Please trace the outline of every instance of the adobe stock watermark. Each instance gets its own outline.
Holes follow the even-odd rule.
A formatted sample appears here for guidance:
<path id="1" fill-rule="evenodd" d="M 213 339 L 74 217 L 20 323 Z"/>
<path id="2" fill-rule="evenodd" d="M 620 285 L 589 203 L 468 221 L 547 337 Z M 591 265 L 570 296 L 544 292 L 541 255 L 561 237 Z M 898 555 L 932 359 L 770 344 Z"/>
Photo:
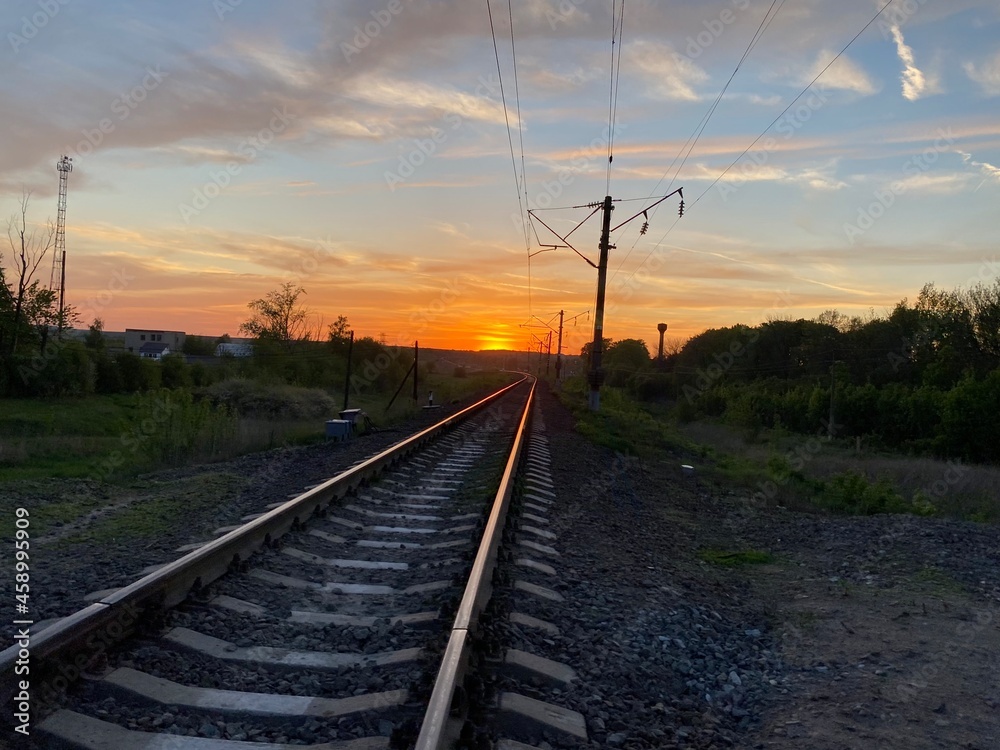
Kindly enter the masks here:
<path id="1" fill-rule="evenodd" d="M 756 327 L 748 329 L 746 337 L 736 337 L 730 343 L 729 347 L 721 352 L 716 352 L 712 355 L 714 362 L 706 368 L 697 370 L 697 375 L 694 386 L 687 384 L 682 387 L 682 392 L 689 405 L 693 405 L 696 399 L 706 392 L 727 372 L 749 352 L 751 347 L 760 339 L 760 330 Z M 783 290 L 779 294 L 771 308 L 765 311 L 763 318 L 767 319 L 771 314 L 776 313 L 791 306 L 792 298 L 788 290 Z"/>
<path id="2" fill-rule="evenodd" d="M 741 160 L 740 164 L 729 171 L 725 180 L 720 180 L 714 187 L 724 202 L 743 185 L 752 180 L 757 172 L 769 161 L 773 152 L 779 144 L 779 140 L 773 136 L 767 136 L 760 145 L 746 155 L 746 160 Z M 791 108 L 776 123 L 774 128 L 783 141 L 789 141 L 829 101 L 830 89 L 818 81 L 811 90 L 808 96 Z"/>
<path id="3" fill-rule="evenodd" d="M 736 21 L 738 17 L 731 8 L 724 8 L 716 17 L 703 21 L 704 29 L 694 36 L 687 36 L 684 56 L 675 52 L 675 61 L 692 61 L 699 57 L 723 35 L 724 31 Z M 750 7 L 750 0 L 729 0 L 734 9 L 741 12 Z"/>
<path id="4" fill-rule="evenodd" d="M 844 426 L 822 419 L 820 427 L 814 436 L 790 449 L 782 456 L 789 466 L 788 471 L 781 474 L 773 479 L 758 482 L 758 491 L 754 493 L 753 500 L 758 503 L 764 504 L 775 499 L 779 488 L 788 484 L 791 480 L 792 476 L 802 471 L 822 450 L 823 441 L 819 438 L 836 435 Z"/>
<path id="5" fill-rule="evenodd" d="M 886 357 L 894 372 L 898 372 L 901 365 L 913 363 L 912 354 L 916 348 L 933 344 L 942 334 L 941 324 L 935 320 L 932 325 L 922 325 L 921 329 L 912 337 L 908 336 L 902 338 L 896 350 L 888 352 Z M 972 275 L 958 287 L 972 289 L 976 286 L 994 279 L 1000 272 L 1000 262 L 994 254 L 992 259 L 982 258 L 981 263 L 976 273 Z"/>
<path id="6" fill-rule="evenodd" d="M 975 609 L 971 618 L 958 624 L 955 628 L 953 637 L 943 644 L 906 682 L 894 685 L 898 702 L 906 704 L 913 700 L 921 690 L 925 689 L 941 674 L 949 672 L 954 659 L 962 653 L 975 647 L 978 639 L 985 629 L 991 626 L 995 627 L 998 620 L 998 611 L 990 609 Z"/>
<path id="7" fill-rule="evenodd" d="M 411 340 L 416 340 L 466 291 L 461 279 L 450 279 L 434 299 L 421 310 L 410 313 L 408 320 L 412 327 L 408 334 L 400 334 L 394 344 L 385 347 L 386 351 L 381 352 L 373 358 L 367 359 L 358 369 L 359 374 L 351 378 L 351 389 L 355 395 L 375 383 L 379 376 L 388 370 L 396 360 L 405 353 L 411 351 Z"/>
<path id="8" fill-rule="evenodd" d="M 83 138 L 74 146 L 66 147 L 62 153 L 72 153 L 75 160 L 88 156 L 103 144 L 106 138 L 114 132 L 119 124 L 125 121 L 170 74 L 161 70 L 161 65 L 145 68 L 145 74 L 141 82 L 130 90 L 111 100 L 110 111 L 117 116 L 116 121 L 107 116 L 98 121 L 95 128 L 84 128 L 81 132 Z"/>
<path id="9" fill-rule="evenodd" d="M 141 447 L 150 440 L 181 406 L 171 399 L 169 391 L 159 394 L 149 413 L 135 426 L 121 433 L 119 439 L 123 450 L 114 450 L 89 472 L 88 479 L 96 481 L 104 481 L 125 463 L 128 454 L 136 454 Z"/>
<path id="10" fill-rule="evenodd" d="M 447 128 L 434 127 L 431 131 L 431 138 L 413 139 L 413 148 L 397 157 L 397 165 L 395 171 L 386 170 L 383 176 L 391 193 L 413 176 L 417 170 L 438 153 L 441 147 L 455 131 L 459 130 L 464 124 L 464 119 L 456 113 L 445 114 L 443 120 Z M 500 93 L 499 78 L 495 76 L 484 77 L 479 75 L 473 94 L 477 99 L 495 102 Z"/>
<path id="11" fill-rule="evenodd" d="M 179 214 L 186 224 L 190 224 L 191 220 L 207 208 L 211 201 L 218 197 L 242 171 L 245 165 L 253 162 L 274 140 L 277 136 L 286 130 L 291 122 L 297 119 L 296 115 L 287 112 L 287 106 L 283 104 L 280 110 L 276 107 L 271 110 L 273 114 L 267 126 L 258 131 L 255 135 L 243 140 L 236 149 L 237 153 L 245 158 L 243 163 L 233 160 L 228 161 L 224 168 L 210 173 L 210 179 L 199 188 L 194 189 L 190 203 L 178 203 Z"/>
<path id="12" fill-rule="evenodd" d="M 398 186 L 404 184 L 423 165 L 438 152 L 439 147 L 448 140 L 449 133 L 459 129 L 463 123 L 462 117 L 454 113 L 449 113 L 444 116 L 444 121 L 448 126 L 449 130 L 433 127 L 429 138 L 421 139 L 413 139 L 413 149 L 399 156 L 396 171 L 385 171 L 384 178 L 390 192 L 395 192 Z"/>
<path id="13" fill-rule="evenodd" d="M 243 0 L 213 0 L 212 7 L 215 12 L 217 17 L 220 21 L 224 20 L 226 15 L 233 12 L 242 5 Z"/>
<path id="14" fill-rule="evenodd" d="M 876 189 L 873 194 L 874 200 L 866 206 L 859 208 L 855 223 L 844 223 L 843 229 L 849 242 L 853 244 L 864 234 L 896 204 L 897 198 L 905 193 L 908 188 L 907 182 L 896 180 L 884 189 Z M 913 178 L 927 172 L 939 159 L 942 153 L 949 152 L 957 137 L 950 128 L 946 130 L 937 129 L 938 136 L 932 145 L 920 153 L 912 156 L 902 165 L 902 172 L 906 177 Z"/>
<path id="15" fill-rule="evenodd" d="M 694 386 L 685 383 L 681 391 L 690 406 L 739 361 L 746 355 L 749 350 L 760 338 L 760 331 L 755 327 L 748 330 L 748 334 L 744 340 L 738 337 L 733 339 L 728 349 L 712 354 L 714 362 L 706 368 L 697 370 L 697 375 Z"/>
<path id="16" fill-rule="evenodd" d="M 555 10 L 550 7 L 546 8 L 545 15 L 551 30 L 555 31 L 558 25 L 569 23 L 575 16 L 580 6 L 584 4 L 588 0 L 559 0 Z"/>
<path id="17" fill-rule="evenodd" d="M 390 0 L 382 9 L 374 9 L 369 12 L 372 20 L 354 26 L 351 42 L 341 42 L 340 49 L 348 63 L 353 63 L 352 58 L 359 54 L 371 44 L 387 28 L 394 18 L 403 12 L 404 8 L 403 0 Z M 413 0 L 405 0 L 408 5 Z"/>
<path id="18" fill-rule="evenodd" d="M 288 280 L 292 283 L 298 285 L 306 278 L 313 276 L 318 269 L 321 261 L 327 259 L 334 254 L 333 240 L 329 237 L 316 240 L 316 245 L 309 254 L 309 255 L 302 259 L 297 269 L 293 272 Z"/>
<path id="19" fill-rule="evenodd" d="M 881 15 L 877 25 L 885 41 L 894 41 L 894 29 L 898 29 L 914 15 L 926 4 L 928 0 L 898 0 L 890 5 Z"/>
<path id="20" fill-rule="evenodd" d="M 574 153 L 569 160 L 569 165 L 560 168 L 553 179 L 541 181 L 541 187 L 535 195 L 530 197 L 528 203 L 529 207 L 543 209 L 551 207 L 576 181 L 578 176 L 592 169 L 599 158 L 606 153 L 611 131 L 606 127 L 597 138 L 592 139 L 586 147 Z M 523 215 L 513 211 L 510 215 L 511 223 L 519 232 L 523 232 L 525 225 Z M 615 138 L 629 128 L 626 124 L 616 124 L 613 130 Z"/>
<path id="21" fill-rule="evenodd" d="M 99 318 L 102 310 L 111 305 L 117 293 L 125 290 L 136 277 L 122 268 L 114 271 L 104 288 L 95 295 L 90 297 L 84 302 L 84 306 L 79 312 L 83 320 Z M 53 360 L 57 359 L 70 339 L 57 339 L 56 341 L 48 343 L 43 352 L 34 355 L 29 364 L 19 366 L 18 373 L 20 377 L 25 384 L 29 383 L 32 376 L 39 376 Z"/>
<path id="22" fill-rule="evenodd" d="M 52 675 L 36 689 L 34 696 L 40 705 L 35 711 L 36 715 L 44 707 L 62 705 L 61 697 L 69 687 L 80 679 L 94 662 L 132 630 L 139 621 L 140 613 L 133 603 L 125 602 L 118 610 L 114 619 L 88 636 L 82 648 L 69 659 L 61 659 L 56 674 Z"/>
<path id="23" fill-rule="evenodd" d="M 956 486 L 960 485 L 970 469 L 960 462 L 950 458 L 947 462 L 947 469 L 941 477 L 918 491 L 924 499 L 930 501 L 939 500 L 947 496 Z"/>
<path id="24" fill-rule="evenodd" d="M 32 40 L 58 15 L 64 5 L 68 5 L 71 0 L 38 0 L 37 5 L 39 9 L 30 15 L 22 16 L 21 21 L 20 33 L 8 32 L 7 38 L 15 55 Z"/>

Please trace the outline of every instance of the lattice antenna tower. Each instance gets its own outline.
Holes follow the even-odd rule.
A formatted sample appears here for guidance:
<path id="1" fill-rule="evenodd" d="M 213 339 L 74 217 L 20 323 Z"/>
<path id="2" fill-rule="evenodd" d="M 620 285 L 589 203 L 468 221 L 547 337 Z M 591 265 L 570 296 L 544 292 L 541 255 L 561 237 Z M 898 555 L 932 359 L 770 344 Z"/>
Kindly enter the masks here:
<path id="1" fill-rule="evenodd" d="M 58 296 L 59 324 L 59 329 L 62 330 L 65 298 L 65 267 L 66 259 L 65 236 L 65 227 L 68 181 L 68 174 L 73 170 L 72 159 L 64 154 L 56 164 L 59 175 L 58 208 L 55 241 L 55 249 L 49 288 Z"/>

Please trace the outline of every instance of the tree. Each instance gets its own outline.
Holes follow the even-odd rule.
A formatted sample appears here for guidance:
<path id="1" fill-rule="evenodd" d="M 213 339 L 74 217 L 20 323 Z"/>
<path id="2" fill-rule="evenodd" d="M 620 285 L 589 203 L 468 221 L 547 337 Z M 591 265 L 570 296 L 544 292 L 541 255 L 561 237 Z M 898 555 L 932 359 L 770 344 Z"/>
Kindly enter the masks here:
<path id="1" fill-rule="evenodd" d="M 627 384 L 634 375 L 649 366 L 651 361 L 647 347 L 644 341 L 636 339 L 624 339 L 614 342 L 607 350 L 603 362 L 604 367 L 608 375 L 607 384 L 613 386 L 621 386 Z"/>
<path id="2" fill-rule="evenodd" d="M 348 320 L 345 316 L 339 315 L 336 321 L 328 326 L 328 340 L 331 342 L 342 342 L 349 339 L 350 328 Z"/>
<path id="3" fill-rule="evenodd" d="M 105 342 L 103 334 L 104 324 L 102 318 L 95 318 L 91 325 L 89 326 L 87 334 L 84 341 L 84 345 L 89 349 L 96 351 L 102 351 L 105 347 Z"/>
<path id="4" fill-rule="evenodd" d="M 580 354 L 581 358 L 588 368 L 590 366 L 591 354 L 593 347 L 593 341 L 589 341 L 582 346 Z M 613 342 L 611 338 L 602 338 L 602 354 L 606 353 L 610 348 Z"/>
<path id="5" fill-rule="evenodd" d="M 286 345 L 292 342 L 307 339 L 307 319 L 310 312 L 299 304 L 299 297 L 305 293 L 305 289 L 290 282 L 286 282 L 277 290 L 271 291 L 263 298 L 251 301 L 248 306 L 253 312 L 251 318 L 240 325 L 240 331 L 261 341 L 271 341 Z"/>
<path id="6" fill-rule="evenodd" d="M 7 233 L 13 264 L 12 279 L 8 282 L 5 275 L 0 277 L 3 289 L 4 306 L 8 313 L 0 323 L 0 350 L 12 356 L 17 352 L 19 343 L 30 331 L 30 324 L 34 322 L 48 323 L 50 318 L 58 316 L 58 311 L 53 312 L 54 295 L 48 289 L 43 289 L 34 276 L 48 252 L 54 246 L 55 228 L 50 221 L 42 232 L 29 227 L 27 220 L 30 192 L 23 191 L 19 209 L 8 221 Z"/>
<path id="7" fill-rule="evenodd" d="M 171 353 L 161 359 L 160 363 L 161 373 L 161 381 L 162 387 L 172 389 L 190 387 L 191 383 L 191 374 L 183 354 Z"/>
<path id="8" fill-rule="evenodd" d="M 348 320 L 345 316 L 339 315 L 334 323 L 328 325 L 328 345 L 331 352 L 346 357 L 348 351 L 350 347 L 350 336 L 351 332 Z"/>
<path id="9" fill-rule="evenodd" d="M 217 345 L 213 339 L 208 337 L 193 335 L 187 335 L 181 350 L 184 354 L 198 356 L 210 356 L 214 355 Z"/>

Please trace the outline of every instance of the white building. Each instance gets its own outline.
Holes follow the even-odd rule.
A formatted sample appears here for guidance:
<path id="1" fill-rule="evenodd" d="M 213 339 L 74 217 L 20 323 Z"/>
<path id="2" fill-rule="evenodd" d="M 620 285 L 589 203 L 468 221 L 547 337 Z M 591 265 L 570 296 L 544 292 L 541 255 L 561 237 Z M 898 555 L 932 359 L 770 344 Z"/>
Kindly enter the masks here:
<path id="1" fill-rule="evenodd" d="M 241 358 L 253 356 L 253 344 L 244 342 L 231 342 L 229 343 L 219 343 L 216 348 L 215 355 L 217 357 L 229 356 Z"/>

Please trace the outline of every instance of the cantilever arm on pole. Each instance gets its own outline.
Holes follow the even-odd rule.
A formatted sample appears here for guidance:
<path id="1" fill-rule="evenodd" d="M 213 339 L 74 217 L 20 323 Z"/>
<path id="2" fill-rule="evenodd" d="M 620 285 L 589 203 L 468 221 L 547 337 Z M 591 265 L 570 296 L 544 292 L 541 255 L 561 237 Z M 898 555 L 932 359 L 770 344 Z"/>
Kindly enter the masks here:
<path id="1" fill-rule="evenodd" d="M 680 194 L 683 204 L 683 188 L 681 187 L 664 196 L 649 206 L 622 222 L 618 225 L 610 229 L 612 233 L 623 226 L 661 203 L 670 197 L 676 194 Z"/>
<path id="2" fill-rule="evenodd" d="M 568 240 L 553 229 L 541 219 L 534 214 L 533 210 L 529 209 L 528 213 L 530 217 L 536 219 L 548 230 L 566 244 L 565 246 L 572 250 L 589 264 L 592 268 L 596 269 L 599 267 L 573 246 Z M 580 222 L 570 233 L 580 226 L 584 222 Z M 590 216 L 594 215 L 592 212 Z"/>

